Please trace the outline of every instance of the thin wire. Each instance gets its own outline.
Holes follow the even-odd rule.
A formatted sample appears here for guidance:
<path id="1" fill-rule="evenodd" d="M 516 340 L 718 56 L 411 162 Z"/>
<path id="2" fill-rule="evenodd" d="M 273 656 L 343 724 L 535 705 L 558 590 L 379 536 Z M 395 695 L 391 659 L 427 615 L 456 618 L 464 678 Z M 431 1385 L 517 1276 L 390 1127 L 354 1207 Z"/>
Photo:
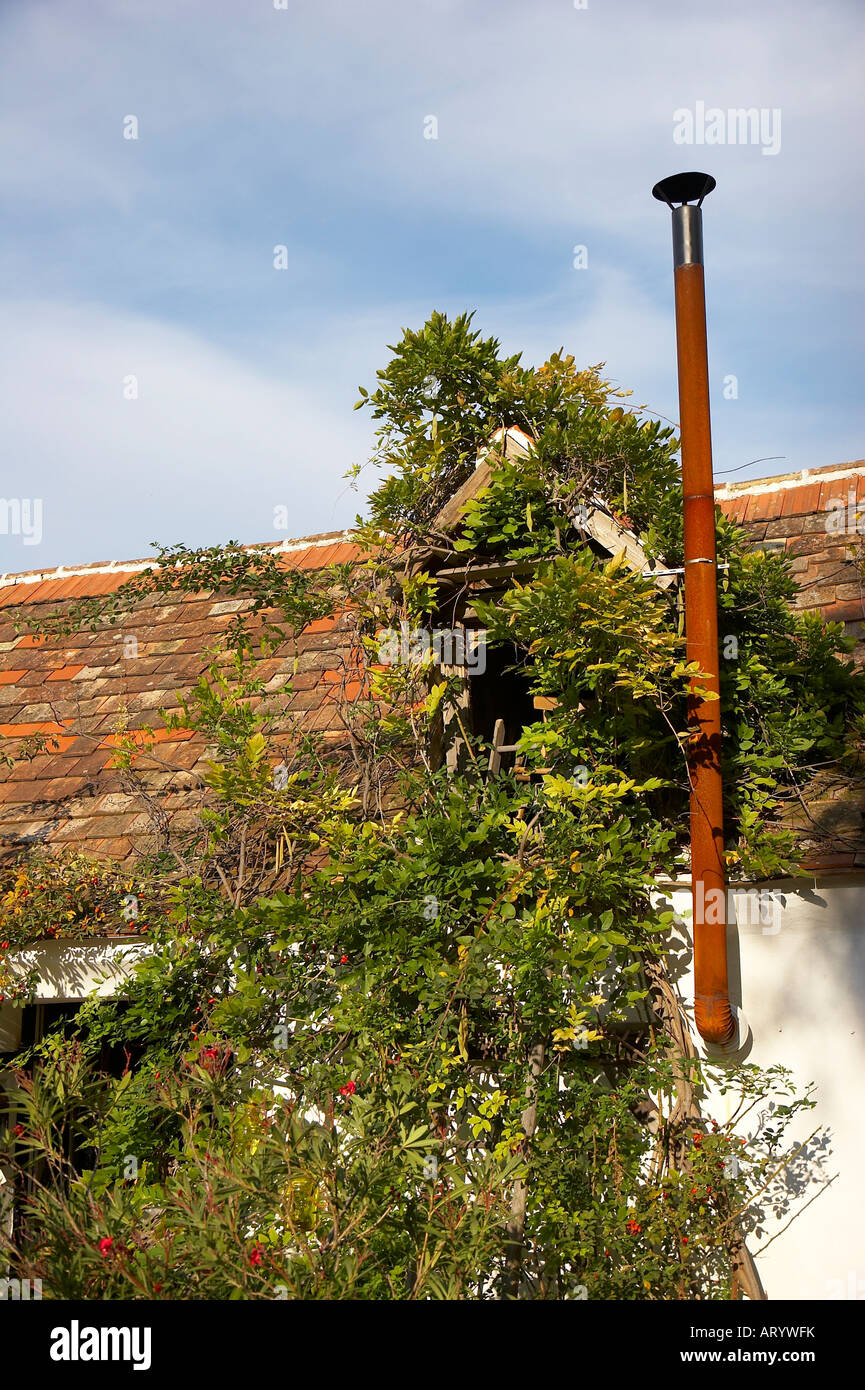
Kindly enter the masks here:
<path id="1" fill-rule="evenodd" d="M 743 471 L 744 469 L 765 461 L 777 461 L 785 459 L 788 456 L 767 456 L 749 462 L 736 468 L 724 470 L 715 475 L 719 477 L 728 474 Z"/>

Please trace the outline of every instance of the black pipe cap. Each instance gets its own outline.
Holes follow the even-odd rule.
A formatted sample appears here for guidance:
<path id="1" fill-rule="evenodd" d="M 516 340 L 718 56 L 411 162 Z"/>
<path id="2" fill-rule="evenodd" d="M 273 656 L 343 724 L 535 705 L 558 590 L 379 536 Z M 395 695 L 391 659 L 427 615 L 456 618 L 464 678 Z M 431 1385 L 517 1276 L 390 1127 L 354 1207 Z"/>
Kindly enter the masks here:
<path id="1" fill-rule="evenodd" d="M 698 200 L 698 207 L 702 202 L 703 198 L 715 188 L 716 180 L 709 174 L 698 172 L 687 172 L 671 176 L 657 183 L 651 192 L 655 198 L 666 203 L 672 208 L 674 204 L 683 204 Z"/>

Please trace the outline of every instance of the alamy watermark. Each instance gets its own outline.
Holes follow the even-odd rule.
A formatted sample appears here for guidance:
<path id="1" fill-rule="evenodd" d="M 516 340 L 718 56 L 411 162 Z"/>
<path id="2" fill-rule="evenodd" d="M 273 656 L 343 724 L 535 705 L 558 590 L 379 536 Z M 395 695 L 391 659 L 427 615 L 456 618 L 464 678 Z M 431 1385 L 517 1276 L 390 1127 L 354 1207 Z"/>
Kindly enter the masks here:
<path id="1" fill-rule="evenodd" d="M 131 1362 L 134 1371 L 147 1370 L 151 1365 L 152 1328 L 131 1326 L 109 1327 L 81 1326 L 77 1319 L 72 1319 L 69 1326 L 56 1326 L 51 1332 L 50 1360 L 57 1362 L 80 1361 Z"/>
<path id="2" fill-rule="evenodd" d="M 695 884 L 694 903 L 694 920 L 697 925 L 720 925 L 725 922 L 735 923 L 741 928 L 759 930 L 762 935 L 775 935 L 781 930 L 776 895 L 774 891 L 765 889 L 734 889 L 706 888 L 702 880 Z"/>
<path id="3" fill-rule="evenodd" d="M 42 1297 L 42 1279 L 31 1280 L 27 1278 L 21 1279 L 0 1277 L 0 1301 L 40 1301 Z"/>
<path id="4" fill-rule="evenodd" d="M 704 101 L 697 101 L 693 110 L 679 107 L 673 114 L 673 142 L 680 145 L 760 145 L 762 155 L 775 156 L 781 151 L 781 108 L 706 108 Z"/>
<path id="5" fill-rule="evenodd" d="M 846 1279 L 834 1278 L 827 1281 L 827 1298 L 831 1300 L 853 1300 L 858 1301 L 865 1300 L 865 1278 L 859 1269 L 848 1269 Z"/>
<path id="6" fill-rule="evenodd" d="M 41 498 L 0 498 L 0 535 L 8 535 L 21 536 L 24 545 L 40 545 L 43 535 L 43 503 Z"/>
<path id="7" fill-rule="evenodd" d="M 858 502 L 855 488 L 849 488 L 846 501 L 843 497 L 831 498 L 826 505 L 827 516 L 825 523 L 826 534 L 844 535 L 842 534 L 865 535 L 865 500 Z"/>
<path id="8" fill-rule="evenodd" d="M 381 664 L 387 666 L 428 664 L 431 656 L 436 665 L 468 668 L 473 674 L 483 674 L 486 669 L 486 632 L 481 630 L 410 628 L 407 622 L 401 621 L 399 630 L 392 628 L 386 629 L 378 634 L 378 654 Z"/>

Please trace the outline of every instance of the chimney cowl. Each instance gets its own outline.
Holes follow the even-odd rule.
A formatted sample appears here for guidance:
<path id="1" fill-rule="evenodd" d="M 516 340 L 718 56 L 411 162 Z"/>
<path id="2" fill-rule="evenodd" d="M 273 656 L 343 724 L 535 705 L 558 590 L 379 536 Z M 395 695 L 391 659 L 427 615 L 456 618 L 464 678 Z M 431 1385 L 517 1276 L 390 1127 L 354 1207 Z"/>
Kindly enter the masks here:
<path id="1" fill-rule="evenodd" d="M 716 187 L 716 180 L 711 175 L 700 172 L 684 172 L 666 178 L 655 185 L 652 191 L 655 198 L 666 203 L 671 209 L 677 204 L 686 204 L 697 200 L 697 206 L 701 206 L 703 199 Z"/>

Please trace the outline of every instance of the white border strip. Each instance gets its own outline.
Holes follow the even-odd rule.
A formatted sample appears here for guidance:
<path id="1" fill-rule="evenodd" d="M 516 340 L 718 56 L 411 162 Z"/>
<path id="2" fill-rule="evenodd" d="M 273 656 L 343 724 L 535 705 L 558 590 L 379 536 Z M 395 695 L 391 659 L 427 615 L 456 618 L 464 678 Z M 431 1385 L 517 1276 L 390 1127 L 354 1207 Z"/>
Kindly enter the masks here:
<path id="1" fill-rule="evenodd" d="M 156 567 L 156 561 L 151 560 L 135 561 L 114 561 L 106 563 L 72 567 L 60 566 L 50 571 L 10 572 L 0 575 L 0 587 L 6 587 L 121 573 L 136 574 Z M 251 545 L 243 548 L 248 550 L 271 549 L 279 553 L 293 553 L 312 548 L 324 548 L 337 544 L 353 543 L 355 536 L 354 532 L 346 530 L 312 537 L 280 542 L 264 542 L 259 545 Z"/>

